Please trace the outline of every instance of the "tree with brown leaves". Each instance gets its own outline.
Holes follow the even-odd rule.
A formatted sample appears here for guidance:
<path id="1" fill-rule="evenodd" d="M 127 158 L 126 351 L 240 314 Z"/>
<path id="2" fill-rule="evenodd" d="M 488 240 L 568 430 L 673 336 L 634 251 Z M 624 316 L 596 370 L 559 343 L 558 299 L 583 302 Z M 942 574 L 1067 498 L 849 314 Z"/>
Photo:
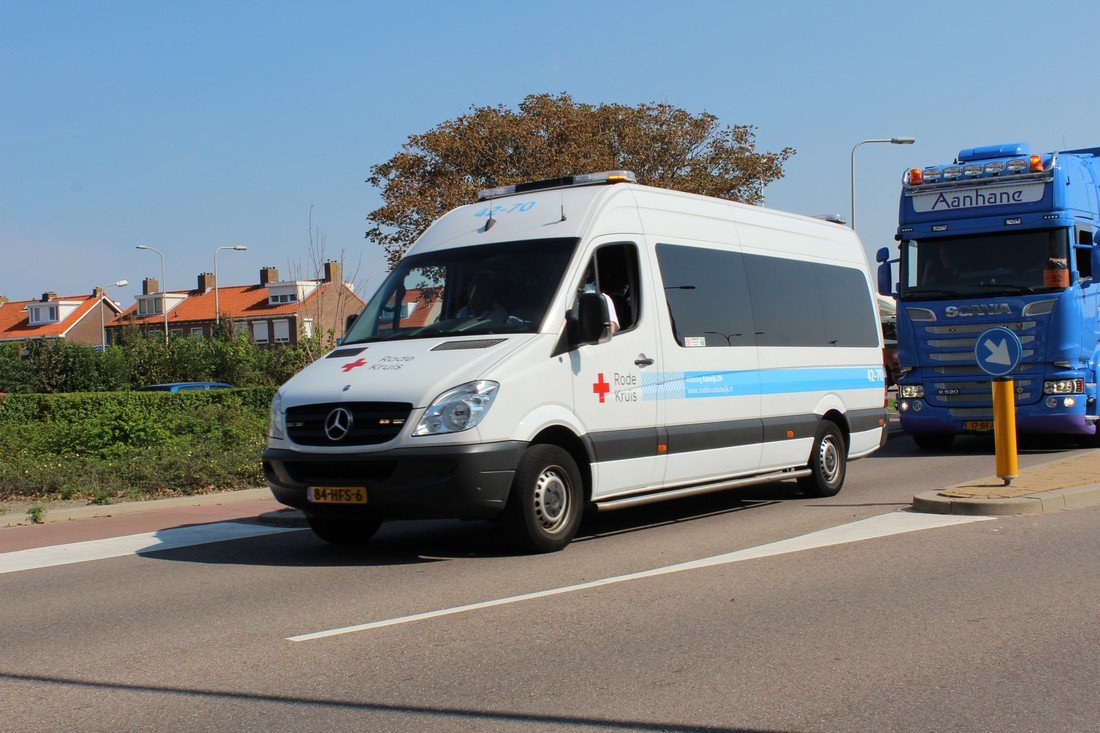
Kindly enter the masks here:
<path id="1" fill-rule="evenodd" d="M 569 94 L 527 96 L 514 111 L 504 106 L 472 107 L 469 113 L 444 122 L 425 133 L 412 135 L 392 159 L 373 166 L 367 183 L 380 188 L 384 204 L 366 217 L 372 225 L 365 236 L 384 247 L 390 268 L 431 222 L 454 207 L 475 201 L 477 190 L 589 172 L 622 169 L 634 171 L 639 183 L 753 204 L 762 203 L 764 186 L 783 177 L 782 165 L 796 151 L 788 146 L 777 153 L 756 151 L 753 125 L 721 125 L 715 115 L 705 112 L 695 115 L 667 103 L 645 103 L 634 107 L 618 104 L 593 105 L 575 102 Z"/>

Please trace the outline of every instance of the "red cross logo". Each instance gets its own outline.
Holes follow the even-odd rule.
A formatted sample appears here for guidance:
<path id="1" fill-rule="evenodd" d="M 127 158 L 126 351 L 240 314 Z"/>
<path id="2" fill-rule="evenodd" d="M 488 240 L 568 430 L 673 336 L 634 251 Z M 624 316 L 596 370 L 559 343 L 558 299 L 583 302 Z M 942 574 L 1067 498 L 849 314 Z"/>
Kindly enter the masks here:
<path id="1" fill-rule="evenodd" d="M 598 373 L 598 380 L 593 385 L 593 392 L 599 396 L 599 403 L 605 403 L 605 396 L 611 391 L 611 385 L 604 381 L 604 373 Z"/>
<path id="2" fill-rule="evenodd" d="M 366 364 L 366 360 L 364 358 L 360 358 L 353 362 L 346 363 L 342 366 L 342 370 L 346 373 L 357 367 L 363 366 Z"/>

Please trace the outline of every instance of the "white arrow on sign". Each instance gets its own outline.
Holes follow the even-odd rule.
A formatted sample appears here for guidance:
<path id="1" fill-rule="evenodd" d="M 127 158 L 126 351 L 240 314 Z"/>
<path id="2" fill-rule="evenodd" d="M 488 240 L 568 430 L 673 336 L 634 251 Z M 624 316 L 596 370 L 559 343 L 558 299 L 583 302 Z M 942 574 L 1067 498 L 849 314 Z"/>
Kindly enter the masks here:
<path id="1" fill-rule="evenodd" d="M 1007 340 L 1003 340 L 999 343 L 996 343 L 993 338 L 989 338 L 984 345 L 989 351 L 988 362 L 1007 366 L 1011 365 L 1012 361 L 1008 349 Z"/>

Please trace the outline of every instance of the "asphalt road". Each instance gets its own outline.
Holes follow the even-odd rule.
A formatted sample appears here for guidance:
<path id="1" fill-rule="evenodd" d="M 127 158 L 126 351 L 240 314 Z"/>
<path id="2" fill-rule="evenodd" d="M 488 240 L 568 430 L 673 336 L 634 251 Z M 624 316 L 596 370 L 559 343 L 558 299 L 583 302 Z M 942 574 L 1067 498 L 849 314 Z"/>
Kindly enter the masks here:
<path id="1" fill-rule="evenodd" d="M 805 499 L 786 483 L 591 517 L 569 549 L 548 556 L 515 556 L 491 523 L 396 523 L 385 526 L 369 549 L 350 552 L 324 545 L 303 530 L 0 575 L 0 728 L 7 730 L 432 730 L 1075 731 L 1100 729 L 1096 684 L 1100 655 L 1096 602 L 1100 595 L 1100 509 L 968 522 L 848 543 L 839 528 L 875 526 L 894 519 L 915 493 L 993 474 L 990 445 L 973 440 L 942 456 L 921 455 L 902 437 L 875 456 L 851 465 L 845 490 L 831 499 Z M 621 577 L 823 532 L 839 544 L 634 578 Z M 294 637 L 496 600 L 500 605 L 297 642 Z M 1023 466 L 1073 452 L 1056 445 L 1023 447 Z M 610 578 L 620 581 L 525 599 L 521 596 Z"/>

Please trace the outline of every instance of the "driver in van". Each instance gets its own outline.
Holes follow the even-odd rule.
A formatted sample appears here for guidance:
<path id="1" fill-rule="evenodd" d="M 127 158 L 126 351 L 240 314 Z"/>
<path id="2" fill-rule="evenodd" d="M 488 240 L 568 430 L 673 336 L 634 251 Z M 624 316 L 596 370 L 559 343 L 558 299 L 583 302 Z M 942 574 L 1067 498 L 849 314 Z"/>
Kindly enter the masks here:
<path id="1" fill-rule="evenodd" d="M 508 312 L 496 299 L 495 289 L 487 277 L 479 276 L 474 279 L 469 290 L 466 303 L 457 311 L 456 316 L 460 318 L 476 317 L 496 322 L 504 322 L 508 316 Z"/>

